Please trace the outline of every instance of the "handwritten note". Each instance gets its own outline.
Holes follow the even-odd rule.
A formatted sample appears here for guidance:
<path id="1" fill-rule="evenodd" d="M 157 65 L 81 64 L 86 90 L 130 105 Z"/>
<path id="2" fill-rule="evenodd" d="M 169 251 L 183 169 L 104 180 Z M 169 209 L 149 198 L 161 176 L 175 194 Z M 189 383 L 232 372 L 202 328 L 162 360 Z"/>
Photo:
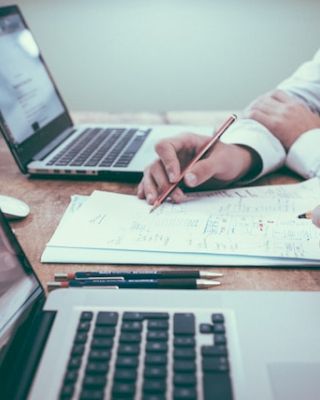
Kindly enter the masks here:
<path id="1" fill-rule="evenodd" d="M 320 231 L 312 225 L 310 221 L 297 219 L 297 215 L 315 207 L 320 201 L 320 184 L 318 179 L 313 179 L 300 184 L 242 188 L 190 195 L 188 201 L 178 205 L 166 203 L 150 214 L 150 206 L 133 196 L 97 191 L 87 198 L 59 226 L 48 244 L 49 247 L 80 249 L 112 250 L 122 252 L 126 251 L 168 253 L 180 253 L 205 255 L 209 254 L 320 260 Z"/>

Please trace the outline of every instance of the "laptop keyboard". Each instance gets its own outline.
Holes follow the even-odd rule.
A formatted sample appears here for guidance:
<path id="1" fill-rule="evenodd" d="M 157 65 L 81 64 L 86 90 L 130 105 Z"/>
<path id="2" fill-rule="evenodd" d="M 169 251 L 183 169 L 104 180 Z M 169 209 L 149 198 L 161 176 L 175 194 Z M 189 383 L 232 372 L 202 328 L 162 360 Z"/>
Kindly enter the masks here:
<path id="1" fill-rule="evenodd" d="M 226 336 L 225 317 L 222 313 L 208 314 L 200 323 L 193 313 L 139 312 L 101 312 L 95 313 L 86 311 L 81 313 L 59 398 L 64 400 L 68 399 L 95 400 L 101 399 L 182 400 L 211 399 L 232 400 L 232 393 Z"/>
<path id="2" fill-rule="evenodd" d="M 46 165 L 54 166 L 95 167 L 127 167 L 151 131 L 150 129 L 144 131 L 136 129 L 130 129 L 110 128 L 104 129 L 98 128 L 90 129 L 88 128 L 79 135 L 75 140 L 70 143 L 46 163 Z"/>

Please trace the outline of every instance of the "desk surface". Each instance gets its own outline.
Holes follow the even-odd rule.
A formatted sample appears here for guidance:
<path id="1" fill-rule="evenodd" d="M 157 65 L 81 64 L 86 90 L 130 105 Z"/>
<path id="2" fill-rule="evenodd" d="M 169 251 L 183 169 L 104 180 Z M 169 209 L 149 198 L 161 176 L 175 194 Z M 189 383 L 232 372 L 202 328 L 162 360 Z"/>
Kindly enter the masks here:
<path id="1" fill-rule="evenodd" d="M 105 190 L 130 194 L 135 194 L 136 185 L 113 182 L 73 180 L 30 179 L 20 173 L 5 143 L 1 137 L 0 142 L 0 193 L 15 196 L 25 201 L 31 208 L 31 214 L 24 220 L 11 224 L 24 250 L 42 282 L 45 288 L 47 282 L 52 280 L 55 272 L 83 270 L 121 270 L 133 268 L 146 269 L 163 269 L 169 267 L 141 266 L 89 265 L 41 264 L 40 258 L 46 244 L 51 237 L 70 200 L 72 194 L 90 195 L 94 189 Z M 247 289 L 260 290 L 320 290 L 320 269 L 268 268 L 263 267 L 255 268 L 227 267 L 221 268 L 217 269 L 224 273 L 223 284 L 220 288 L 213 290 L 243 290 Z M 227 112 L 171 112 L 155 114 L 150 113 L 118 114 L 84 112 L 73 114 L 74 122 L 83 122 L 136 123 L 155 124 L 157 123 L 218 126 L 228 114 Z M 298 181 L 298 177 L 284 170 L 260 180 L 254 184 L 272 184 L 293 183 Z"/>

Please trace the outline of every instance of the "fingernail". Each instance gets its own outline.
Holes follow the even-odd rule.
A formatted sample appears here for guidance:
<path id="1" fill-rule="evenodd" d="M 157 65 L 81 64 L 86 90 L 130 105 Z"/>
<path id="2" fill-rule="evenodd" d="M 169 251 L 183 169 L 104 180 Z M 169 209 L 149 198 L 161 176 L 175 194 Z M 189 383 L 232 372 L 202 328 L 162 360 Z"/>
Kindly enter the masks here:
<path id="1" fill-rule="evenodd" d="M 148 194 L 146 198 L 148 203 L 151 204 L 152 204 L 154 200 L 154 196 L 152 194 Z"/>
<path id="2" fill-rule="evenodd" d="M 191 186 L 195 186 L 197 184 L 197 180 L 196 176 L 192 173 L 187 173 L 185 176 L 185 180 L 188 185 Z"/>
<path id="3" fill-rule="evenodd" d="M 175 174 L 173 172 L 169 172 L 168 177 L 169 177 L 169 181 L 172 182 L 176 181 L 175 180 Z"/>

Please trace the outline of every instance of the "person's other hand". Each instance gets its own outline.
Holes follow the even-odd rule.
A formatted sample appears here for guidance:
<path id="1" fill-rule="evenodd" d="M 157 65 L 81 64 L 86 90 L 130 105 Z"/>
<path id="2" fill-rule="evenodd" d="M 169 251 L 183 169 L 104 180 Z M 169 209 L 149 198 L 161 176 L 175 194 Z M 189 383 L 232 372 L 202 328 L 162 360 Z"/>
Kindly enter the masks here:
<path id="1" fill-rule="evenodd" d="M 275 90 L 258 98 L 248 106 L 243 115 L 245 118 L 249 118 L 255 120 L 263 125 L 276 136 L 287 150 L 288 150 L 295 141 L 304 133 L 312 129 L 320 128 L 320 116 L 312 112 L 309 108 L 300 101 L 280 90 Z"/>
<path id="2" fill-rule="evenodd" d="M 142 199 L 146 199 L 149 204 L 153 204 L 159 195 L 172 183 L 177 182 L 181 172 L 195 156 L 203 146 L 207 144 L 211 137 L 188 133 L 160 141 L 156 146 L 156 151 L 160 159 L 158 159 L 145 169 L 143 178 L 138 187 L 137 196 Z M 210 189 L 224 187 L 246 175 L 253 164 L 255 157 L 259 157 L 252 151 L 245 147 L 225 143 L 218 141 L 211 152 L 204 158 L 200 160 L 186 173 L 183 184 L 191 188 L 200 186 L 201 188 Z M 184 200 L 185 196 L 181 188 L 177 187 L 170 196 L 172 201 L 178 203 Z"/>
<path id="3" fill-rule="evenodd" d="M 316 207 L 312 212 L 312 221 L 316 226 L 320 228 L 320 206 Z"/>

